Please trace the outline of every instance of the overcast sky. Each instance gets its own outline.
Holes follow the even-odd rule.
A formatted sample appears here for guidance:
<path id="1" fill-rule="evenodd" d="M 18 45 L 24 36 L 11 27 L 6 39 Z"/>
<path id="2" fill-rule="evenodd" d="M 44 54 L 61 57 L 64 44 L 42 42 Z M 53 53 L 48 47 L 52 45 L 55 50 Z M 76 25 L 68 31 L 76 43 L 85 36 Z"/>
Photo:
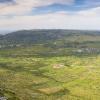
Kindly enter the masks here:
<path id="1" fill-rule="evenodd" d="M 100 0 L 0 0 L 0 31 L 6 30 L 12 30 L 29 29 L 77 29 L 100 30 Z"/>

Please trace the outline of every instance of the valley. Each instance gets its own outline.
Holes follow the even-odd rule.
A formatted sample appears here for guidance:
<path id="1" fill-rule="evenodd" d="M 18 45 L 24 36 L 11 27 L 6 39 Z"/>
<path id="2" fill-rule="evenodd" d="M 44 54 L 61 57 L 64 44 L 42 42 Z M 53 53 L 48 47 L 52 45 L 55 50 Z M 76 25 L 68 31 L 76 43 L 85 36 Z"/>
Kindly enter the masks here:
<path id="1" fill-rule="evenodd" d="M 100 32 L 98 31 L 91 31 L 69 30 L 21 30 L 23 31 L 19 31 L 3 35 L 0 35 L 0 100 L 100 100 L 100 46 Z"/>

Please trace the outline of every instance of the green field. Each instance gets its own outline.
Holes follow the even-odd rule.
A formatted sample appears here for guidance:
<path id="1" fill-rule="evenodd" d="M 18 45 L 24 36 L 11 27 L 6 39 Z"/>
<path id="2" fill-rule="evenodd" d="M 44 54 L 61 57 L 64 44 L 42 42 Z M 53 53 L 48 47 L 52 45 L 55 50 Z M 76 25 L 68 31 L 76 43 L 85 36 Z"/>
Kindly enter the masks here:
<path id="1" fill-rule="evenodd" d="M 40 43 L 31 45 L 27 45 L 16 47 L 9 47 L 7 43 L 8 46 L 0 49 L 0 97 L 4 97 L 8 100 L 100 100 L 100 54 L 99 50 L 100 46 L 99 42 L 100 36 L 98 37 L 98 36 L 93 39 L 94 36 L 91 35 L 87 37 L 87 35 L 82 35 L 80 40 L 76 41 L 77 37 L 79 38 L 79 36 L 74 37 L 73 39 L 71 38 L 66 39 L 59 37 L 63 40 L 55 40 L 57 41 L 52 40 L 49 41 L 44 44 L 43 41 L 40 45 Z M 2 42 L 3 45 L 6 44 L 5 42 Z M 97 41 L 95 38 L 98 38 Z M 83 37 L 86 36 L 87 38 Z M 71 41 L 67 40 L 70 39 Z M 85 46 L 84 48 L 82 47 Z"/>

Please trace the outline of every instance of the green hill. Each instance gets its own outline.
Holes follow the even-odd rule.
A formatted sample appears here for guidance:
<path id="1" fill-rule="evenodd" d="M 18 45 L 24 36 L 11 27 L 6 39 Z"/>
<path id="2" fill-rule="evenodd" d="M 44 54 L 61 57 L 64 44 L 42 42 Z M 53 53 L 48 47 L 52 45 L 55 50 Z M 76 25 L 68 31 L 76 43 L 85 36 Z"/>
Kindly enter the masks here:
<path id="1" fill-rule="evenodd" d="M 35 43 L 39 44 L 43 43 L 45 44 L 47 42 L 65 41 L 66 42 L 78 42 L 91 41 L 89 42 L 94 41 L 100 41 L 100 32 L 98 31 L 80 31 L 64 30 L 21 30 L 23 31 L 18 31 L 10 33 L 5 35 L 1 35 L 0 38 L 0 44 L 6 45 L 7 43 L 7 45 L 14 44 L 12 45 L 21 44 L 25 45 L 30 44 L 37 44 Z"/>
<path id="2" fill-rule="evenodd" d="M 3 100 L 100 100 L 100 32 L 98 31 L 90 31 L 68 30 L 23 30 L 4 35 L 0 35 L 0 99 Z"/>

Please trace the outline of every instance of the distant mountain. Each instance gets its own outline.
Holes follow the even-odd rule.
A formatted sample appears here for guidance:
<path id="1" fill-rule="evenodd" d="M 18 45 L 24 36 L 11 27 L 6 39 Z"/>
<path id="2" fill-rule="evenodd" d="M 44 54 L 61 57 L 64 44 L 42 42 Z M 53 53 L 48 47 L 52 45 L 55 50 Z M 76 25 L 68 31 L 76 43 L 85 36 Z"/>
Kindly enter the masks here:
<path id="1" fill-rule="evenodd" d="M 15 46 L 30 45 L 40 44 L 51 45 L 56 45 L 63 46 L 66 45 L 64 46 L 68 45 L 66 46 L 79 43 L 83 44 L 81 43 L 85 42 L 83 43 L 89 42 L 87 43 L 91 42 L 89 43 L 96 42 L 100 42 L 100 32 L 98 31 L 88 31 L 72 30 L 21 30 L 23 31 L 18 31 L 3 35 L 0 35 L 0 45 L 1 49 L 3 47 L 11 47 Z"/>
<path id="2" fill-rule="evenodd" d="M 0 30 L 0 35 L 3 35 L 13 32 L 13 30 Z"/>

